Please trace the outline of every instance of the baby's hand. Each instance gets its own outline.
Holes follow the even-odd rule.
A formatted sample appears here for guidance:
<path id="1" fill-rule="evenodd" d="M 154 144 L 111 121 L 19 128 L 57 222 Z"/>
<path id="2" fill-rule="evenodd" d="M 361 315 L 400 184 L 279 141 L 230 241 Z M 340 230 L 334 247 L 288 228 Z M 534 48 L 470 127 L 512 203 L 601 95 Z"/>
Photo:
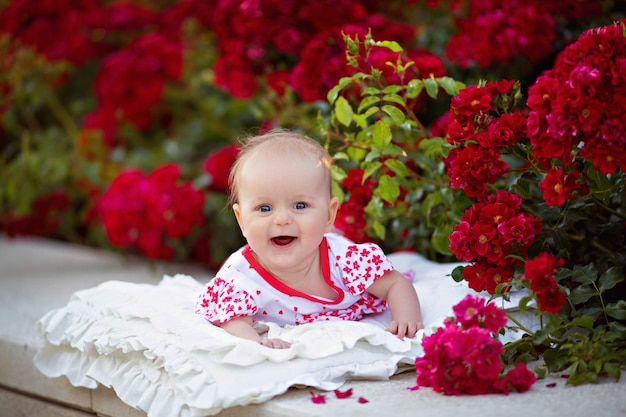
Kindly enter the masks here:
<path id="1" fill-rule="evenodd" d="M 402 339 L 405 337 L 412 338 L 416 335 L 417 331 L 424 328 L 422 322 L 399 322 L 394 320 L 390 324 L 387 330 L 391 333 L 397 335 L 398 339 Z"/>
<path id="2" fill-rule="evenodd" d="M 267 347 L 277 349 L 286 349 L 290 347 L 290 343 L 287 342 L 281 339 L 275 338 L 273 339 L 261 339 L 260 344 Z"/>

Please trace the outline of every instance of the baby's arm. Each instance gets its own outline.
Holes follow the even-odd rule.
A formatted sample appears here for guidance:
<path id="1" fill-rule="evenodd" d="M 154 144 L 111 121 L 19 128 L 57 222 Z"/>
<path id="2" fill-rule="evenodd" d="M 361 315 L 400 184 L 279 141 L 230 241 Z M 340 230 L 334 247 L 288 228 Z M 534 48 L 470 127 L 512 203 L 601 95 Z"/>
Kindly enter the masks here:
<path id="1" fill-rule="evenodd" d="M 219 326 L 234 336 L 240 337 L 257 342 L 264 346 L 271 348 L 282 349 L 289 348 L 290 344 L 287 342 L 277 338 L 271 339 L 264 339 L 254 330 L 251 316 L 235 317 L 229 321 L 222 324 Z"/>
<path id="2" fill-rule="evenodd" d="M 377 280 L 366 290 L 375 296 L 386 300 L 392 316 L 392 321 L 389 326 L 388 331 L 396 335 L 401 339 L 405 337 L 413 338 L 419 329 L 423 329 L 422 319 L 419 299 L 414 287 L 402 274 L 394 270 L 387 273 Z"/>

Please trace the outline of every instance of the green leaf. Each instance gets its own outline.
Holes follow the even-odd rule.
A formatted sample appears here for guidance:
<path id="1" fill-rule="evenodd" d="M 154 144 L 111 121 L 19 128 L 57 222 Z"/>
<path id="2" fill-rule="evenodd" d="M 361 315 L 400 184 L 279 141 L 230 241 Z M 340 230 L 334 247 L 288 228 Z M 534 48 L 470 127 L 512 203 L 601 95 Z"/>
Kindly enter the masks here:
<path id="1" fill-rule="evenodd" d="M 443 77 L 437 78 L 436 79 L 437 83 L 445 90 L 447 94 L 451 96 L 455 96 L 458 95 L 459 90 L 459 86 L 456 80 L 450 77 L 446 76 Z"/>
<path id="2" fill-rule="evenodd" d="M 533 372 L 536 374 L 538 379 L 543 379 L 545 378 L 547 373 L 547 369 L 543 367 L 540 368 L 538 367 L 534 368 L 533 367 Z"/>
<path id="3" fill-rule="evenodd" d="M 380 197 L 376 195 L 373 195 L 364 210 L 370 216 L 375 218 L 379 218 L 383 216 L 383 203 Z"/>
<path id="4" fill-rule="evenodd" d="M 390 203 L 394 203 L 400 194 L 400 189 L 398 183 L 392 179 L 389 175 L 384 175 L 380 178 L 378 186 L 375 191 L 382 199 Z"/>
<path id="5" fill-rule="evenodd" d="M 424 84 L 422 80 L 416 79 L 412 79 L 414 80 L 409 81 L 406 91 L 406 96 L 411 99 L 415 98 L 420 94 L 424 87 Z"/>
<path id="6" fill-rule="evenodd" d="M 616 286 L 619 283 L 625 280 L 625 277 L 622 272 L 622 268 L 612 267 L 602 274 L 599 280 L 599 289 L 601 293 Z"/>
<path id="7" fill-rule="evenodd" d="M 596 319 L 603 313 L 603 311 L 602 307 L 598 306 L 593 306 L 589 307 L 586 307 L 579 310 L 578 309 L 578 314 L 581 315 L 585 315 L 590 317 L 595 320 Z"/>
<path id="8" fill-rule="evenodd" d="M 374 143 L 377 148 L 382 149 L 386 147 L 391 141 L 392 137 L 391 131 L 389 126 L 384 120 L 378 120 L 374 126 L 373 131 L 373 137 Z"/>
<path id="9" fill-rule="evenodd" d="M 327 99 L 330 104 L 333 104 L 337 98 L 338 96 L 338 94 L 341 89 L 342 88 L 338 85 L 335 85 L 327 94 Z"/>
<path id="10" fill-rule="evenodd" d="M 347 175 L 346 171 L 342 168 L 335 164 L 333 164 L 331 168 L 331 176 L 334 181 L 336 181 L 340 182 L 347 177 Z"/>
<path id="11" fill-rule="evenodd" d="M 362 168 L 364 169 L 363 181 L 370 177 L 378 170 L 379 170 L 382 165 L 382 163 L 378 161 L 371 161 L 373 162 L 369 162 L 362 164 Z"/>
<path id="12" fill-rule="evenodd" d="M 345 201 L 345 195 L 343 190 L 343 186 L 342 188 L 339 182 L 333 181 L 331 185 L 332 185 L 332 195 L 337 197 L 341 203 L 342 202 Z"/>
<path id="13" fill-rule="evenodd" d="M 371 87 L 366 87 L 361 93 L 362 96 L 371 96 L 375 95 L 378 96 L 381 92 L 382 91 L 378 88 L 374 87 L 369 86 Z"/>
<path id="14" fill-rule="evenodd" d="M 617 336 L 621 338 L 626 339 L 626 325 L 620 323 L 616 321 L 612 321 L 614 322 L 609 323 L 609 327 L 610 331 L 616 334 Z"/>
<path id="15" fill-rule="evenodd" d="M 384 105 L 382 108 L 383 112 L 384 112 L 389 115 L 396 124 L 399 124 L 403 123 L 406 118 L 406 115 L 401 110 L 394 106 L 390 105 Z"/>
<path id="16" fill-rule="evenodd" d="M 431 217 L 431 212 L 433 208 L 438 205 L 443 203 L 444 201 L 443 197 L 441 193 L 436 191 L 437 192 L 432 192 L 427 195 L 422 204 L 420 210 L 427 220 L 429 226 L 432 226 Z"/>
<path id="17" fill-rule="evenodd" d="M 605 362 L 603 365 L 603 370 L 608 376 L 612 378 L 616 381 L 619 381 L 621 373 L 621 369 L 619 365 L 609 362 Z"/>
<path id="18" fill-rule="evenodd" d="M 374 42 L 374 45 L 388 48 L 389 49 L 394 52 L 399 52 L 403 51 L 403 49 L 398 42 L 394 41 L 376 41 L 378 42 Z"/>
<path id="19" fill-rule="evenodd" d="M 451 275 L 455 282 L 462 282 L 464 278 L 463 279 L 463 274 L 464 266 L 462 265 L 458 265 L 460 266 L 457 266 L 452 270 Z"/>
<path id="20" fill-rule="evenodd" d="M 450 245 L 449 236 L 452 231 L 453 227 L 452 225 L 448 225 L 448 227 L 440 227 L 435 229 L 431 237 L 431 243 L 434 250 L 441 254 L 446 255 L 452 255 L 452 252 L 449 247 Z"/>
<path id="21" fill-rule="evenodd" d="M 439 161 L 442 156 L 446 156 L 450 148 L 449 144 L 447 143 L 445 139 L 438 137 L 433 138 L 429 138 L 421 140 L 418 147 L 419 150 L 424 153 L 425 156 L 430 159 Z"/>
<path id="22" fill-rule="evenodd" d="M 554 372 L 558 372 L 563 370 L 568 364 L 568 358 L 561 352 L 556 348 L 547 349 L 543 354 L 543 357 L 547 366 L 550 371 Z"/>
<path id="23" fill-rule="evenodd" d="M 540 344 L 544 343 L 547 339 L 549 335 L 549 330 L 548 328 L 544 328 L 537 331 L 533 334 L 533 340 L 536 344 Z"/>
<path id="24" fill-rule="evenodd" d="M 381 221 L 375 220 L 372 225 L 374 230 L 374 232 L 379 239 L 384 240 L 386 235 L 386 231 L 384 225 L 379 222 Z"/>
<path id="25" fill-rule="evenodd" d="M 597 291 L 593 287 L 581 285 L 577 287 L 572 290 L 569 296 L 570 301 L 574 304 L 579 304 L 588 301 L 592 297 L 598 295 Z"/>
<path id="26" fill-rule="evenodd" d="M 400 161 L 396 159 L 387 159 L 384 164 L 392 170 L 397 176 L 402 178 L 407 177 L 410 173 L 408 169 L 405 164 Z"/>
<path id="27" fill-rule="evenodd" d="M 392 143 L 389 144 L 389 145 L 382 150 L 383 154 L 387 156 L 392 156 L 401 157 L 406 156 L 406 152 L 400 147 Z"/>
<path id="28" fill-rule="evenodd" d="M 606 314 L 618 320 L 626 320 L 626 300 L 620 300 L 615 303 L 608 304 L 606 307 Z"/>
<path id="29" fill-rule="evenodd" d="M 401 91 L 402 91 L 402 86 L 396 85 L 392 85 L 388 86 L 383 89 L 383 93 L 388 94 L 395 94 Z"/>
<path id="30" fill-rule="evenodd" d="M 366 156 L 367 152 L 367 150 L 363 148 L 358 148 L 353 146 L 346 149 L 347 156 L 348 155 L 349 156 L 351 160 L 359 162 L 360 161 Z"/>
<path id="31" fill-rule="evenodd" d="M 364 129 L 366 129 L 368 125 L 367 120 L 368 116 L 359 114 L 353 114 L 352 118 L 359 128 Z"/>
<path id="32" fill-rule="evenodd" d="M 368 109 L 363 113 L 361 114 L 353 114 L 353 120 L 361 129 L 365 130 L 368 126 L 368 118 L 379 111 L 378 107 L 371 107 Z"/>
<path id="33" fill-rule="evenodd" d="M 597 270 L 593 264 L 589 264 L 583 266 L 577 265 L 573 268 L 572 279 L 576 282 L 583 284 L 590 284 L 596 281 L 597 275 Z"/>
<path id="34" fill-rule="evenodd" d="M 380 102 L 380 100 L 378 96 L 368 96 L 362 99 L 360 103 L 357 111 L 360 113 L 365 109 L 371 106 Z"/>
<path id="35" fill-rule="evenodd" d="M 527 308 L 529 301 L 530 303 L 533 299 L 533 297 L 531 296 L 525 296 L 521 298 L 518 305 L 519 308 L 522 313 L 526 312 L 528 307 Z"/>
<path id="36" fill-rule="evenodd" d="M 406 107 L 406 103 L 402 97 L 396 94 L 385 94 L 387 95 L 383 96 L 383 100 L 386 102 L 392 102 L 398 104 L 403 107 Z"/>
<path id="37" fill-rule="evenodd" d="M 351 106 L 347 100 L 342 96 L 337 98 L 335 105 L 335 113 L 339 122 L 345 126 L 349 126 L 352 122 L 353 110 Z"/>
<path id="38" fill-rule="evenodd" d="M 423 79 L 423 82 L 427 92 L 428 96 L 434 99 L 437 99 L 438 95 L 438 86 L 437 81 L 433 78 L 426 78 L 428 79 Z"/>
<path id="39" fill-rule="evenodd" d="M 586 316 L 582 316 L 574 318 L 569 324 L 573 327 L 581 327 L 587 330 L 591 330 L 593 327 L 594 320 L 589 316 L 584 315 Z"/>
<path id="40" fill-rule="evenodd" d="M 368 152 L 365 158 L 365 161 L 368 162 L 376 161 L 380 159 L 381 155 L 381 153 L 379 149 L 372 149 L 372 150 Z"/>
<path id="41" fill-rule="evenodd" d="M 333 160 L 349 160 L 349 159 L 348 155 L 344 152 L 338 152 L 333 155 Z M 334 165 L 333 166 L 334 168 Z"/>

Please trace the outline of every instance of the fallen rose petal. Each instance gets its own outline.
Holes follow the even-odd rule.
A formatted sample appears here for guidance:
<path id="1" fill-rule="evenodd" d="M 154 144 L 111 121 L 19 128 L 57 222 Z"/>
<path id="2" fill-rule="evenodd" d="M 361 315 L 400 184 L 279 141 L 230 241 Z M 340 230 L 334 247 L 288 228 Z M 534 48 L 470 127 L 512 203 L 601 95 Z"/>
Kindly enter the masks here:
<path id="1" fill-rule="evenodd" d="M 348 398 L 351 396 L 352 396 L 353 391 L 351 387 L 350 389 L 346 390 L 347 391 L 334 390 L 334 392 L 337 398 L 339 399 L 343 399 Z"/>
<path id="2" fill-rule="evenodd" d="M 325 404 L 326 402 L 326 396 L 323 394 L 316 394 L 312 392 L 310 392 L 311 396 L 311 401 L 315 404 Z"/>
<path id="3" fill-rule="evenodd" d="M 554 383 L 550 383 L 546 384 L 546 387 L 551 388 L 557 387 L 555 386 L 558 384 Z"/>
<path id="4" fill-rule="evenodd" d="M 358 399 L 358 403 L 364 404 L 369 402 L 368 400 L 363 397 L 359 397 Z"/>

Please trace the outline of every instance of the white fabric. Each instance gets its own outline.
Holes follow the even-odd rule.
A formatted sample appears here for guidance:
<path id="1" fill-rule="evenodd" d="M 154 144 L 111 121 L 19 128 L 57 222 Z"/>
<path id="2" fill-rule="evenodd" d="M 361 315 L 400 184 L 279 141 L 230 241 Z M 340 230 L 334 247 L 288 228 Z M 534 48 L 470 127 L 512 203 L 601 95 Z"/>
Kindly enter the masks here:
<path id="1" fill-rule="evenodd" d="M 347 379 L 385 379 L 411 365 L 422 352 L 420 341 L 424 334 L 439 326 L 451 312 L 451 307 L 473 290 L 447 276 L 457 264 L 437 264 L 415 254 L 401 253 L 389 257 L 397 269 L 415 277 L 414 283 L 420 297 L 426 331 L 420 331 L 413 340 L 400 340 L 383 329 L 389 320 L 388 312 L 357 322 L 320 322 L 283 328 L 267 323 L 268 336 L 282 338 L 292 343 L 291 348 L 283 350 L 270 349 L 253 342 L 234 337 L 218 327 L 213 326 L 194 312 L 196 298 L 204 286 L 187 275 L 166 276 L 157 286 L 110 281 L 94 288 L 76 292 L 66 306 L 49 312 L 37 324 L 44 343 L 34 360 L 38 369 L 48 377 L 66 376 L 73 385 L 95 389 L 99 384 L 113 388 L 122 401 L 145 412 L 151 417 L 196 416 L 213 415 L 228 407 L 266 401 L 293 386 L 308 386 L 324 390 L 338 389 Z"/>

